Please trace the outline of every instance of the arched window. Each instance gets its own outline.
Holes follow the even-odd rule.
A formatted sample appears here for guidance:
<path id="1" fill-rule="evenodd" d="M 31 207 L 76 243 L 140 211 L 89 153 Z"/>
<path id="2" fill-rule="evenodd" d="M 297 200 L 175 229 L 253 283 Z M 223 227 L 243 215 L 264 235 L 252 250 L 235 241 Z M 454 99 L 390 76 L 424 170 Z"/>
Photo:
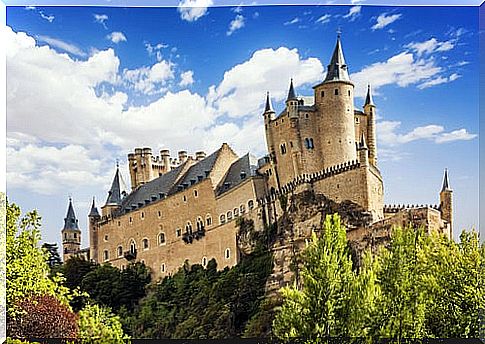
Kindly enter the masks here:
<path id="1" fill-rule="evenodd" d="M 321 96 L 323 99 L 324 95 L 324 91 L 321 91 Z"/>
<path id="2" fill-rule="evenodd" d="M 104 250 L 103 255 L 103 257 L 104 261 L 108 261 L 109 257 L 109 253 L 108 250 Z"/>
<path id="3" fill-rule="evenodd" d="M 136 243 L 133 239 L 130 243 L 130 253 L 135 254 L 136 252 Z"/>
<path id="4" fill-rule="evenodd" d="M 202 259 L 202 266 L 205 268 L 207 265 L 207 259 L 208 258 L 204 257 Z"/>
<path id="5" fill-rule="evenodd" d="M 339 95 L 339 90 L 337 89 L 335 89 L 334 92 L 335 95 Z"/>
<path id="6" fill-rule="evenodd" d="M 182 234 L 182 230 L 179 228 L 177 228 L 176 231 L 176 237 L 180 237 Z"/>
<path id="7" fill-rule="evenodd" d="M 161 266 L 161 272 L 164 273 L 166 272 L 166 267 L 165 263 L 162 263 Z"/>
<path id="8" fill-rule="evenodd" d="M 212 224 L 212 218 L 210 214 L 206 215 L 206 224 L 207 226 L 211 226 Z"/>
<path id="9" fill-rule="evenodd" d="M 197 218 L 196 227 L 198 231 L 200 230 L 203 230 L 204 228 L 204 222 L 202 218 L 200 217 Z"/>
<path id="10" fill-rule="evenodd" d="M 230 211 L 229 210 L 226 214 L 228 222 L 229 221 L 232 219 L 232 212 Z"/>
<path id="11" fill-rule="evenodd" d="M 186 233 L 191 234 L 192 234 L 192 225 L 190 221 L 188 221 L 185 228 L 186 229 Z"/>
<path id="12" fill-rule="evenodd" d="M 286 144 L 284 143 L 280 145 L 281 154 L 283 155 L 286 154 L 287 150 L 286 149 Z"/>
<path id="13" fill-rule="evenodd" d="M 149 240 L 146 238 L 144 238 L 142 242 L 143 251 L 144 250 L 150 249 L 149 248 Z"/>
<path id="14" fill-rule="evenodd" d="M 239 210 L 240 208 L 240 213 L 242 216 L 245 212 L 245 205 L 243 204 L 241 204 Z"/>
<path id="15" fill-rule="evenodd" d="M 196 190 L 194 190 L 194 197 L 196 197 L 197 199 L 198 195 L 198 191 Z"/>
<path id="16" fill-rule="evenodd" d="M 249 200 L 248 203 L 248 209 L 251 210 L 254 208 L 254 202 L 253 200 Z"/>
<path id="17" fill-rule="evenodd" d="M 166 242 L 165 235 L 166 234 L 162 232 L 158 234 L 158 244 L 161 245 L 165 244 Z"/>
<path id="18" fill-rule="evenodd" d="M 220 224 L 224 224 L 226 221 L 226 219 L 225 214 L 221 214 L 220 217 Z"/>
<path id="19" fill-rule="evenodd" d="M 123 251 L 122 246 L 118 246 L 117 249 L 117 255 L 118 257 L 122 257 L 123 255 Z"/>
<path id="20" fill-rule="evenodd" d="M 225 253 L 225 259 L 229 259 L 230 257 L 230 249 L 228 248 L 226 248 Z"/>
<path id="21" fill-rule="evenodd" d="M 234 218 L 235 217 L 239 216 L 239 207 L 238 209 L 237 207 L 233 209 Z"/>

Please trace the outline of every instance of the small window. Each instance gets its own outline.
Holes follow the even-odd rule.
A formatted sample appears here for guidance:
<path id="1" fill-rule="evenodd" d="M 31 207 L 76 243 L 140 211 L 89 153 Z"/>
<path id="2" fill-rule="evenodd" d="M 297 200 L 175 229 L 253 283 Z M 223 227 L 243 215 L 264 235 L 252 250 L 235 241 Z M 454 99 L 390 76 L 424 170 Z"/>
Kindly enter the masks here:
<path id="1" fill-rule="evenodd" d="M 145 260 L 143 258 L 140 262 L 143 264 L 145 264 Z"/>
<path id="2" fill-rule="evenodd" d="M 254 202 L 253 200 L 249 200 L 248 203 L 248 209 L 251 210 L 254 208 Z"/>
<path id="3" fill-rule="evenodd" d="M 324 95 L 324 91 L 321 91 L 321 96 L 323 99 Z"/>
<path id="4" fill-rule="evenodd" d="M 108 250 L 104 250 L 103 255 L 103 257 L 104 261 L 108 261 L 109 259 L 109 254 Z"/>
<path id="5" fill-rule="evenodd" d="M 335 91 L 335 95 L 339 95 L 339 90 L 337 89 L 333 90 Z"/>
<path id="6" fill-rule="evenodd" d="M 166 272 L 166 267 L 165 263 L 162 263 L 161 266 L 161 272 L 164 273 Z"/>
<path id="7" fill-rule="evenodd" d="M 185 194 L 183 197 L 183 202 L 187 202 L 187 198 Z"/>
<path id="8" fill-rule="evenodd" d="M 239 215 L 239 208 L 234 208 L 233 211 L 234 217 L 240 216 Z"/>
<path id="9" fill-rule="evenodd" d="M 225 253 L 225 258 L 228 259 L 230 258 L 230 249 L 228 248 L 226 248 Z"/>
<path id="10" fill-rule="evenodd" d="M 129 223 L 131 224 L 133 221 L 132 217 L 129 218 Z"/>
<path id="11" fill-rule="evenodd" d="M 136 252 L 136 244 L 134 240 L 133 239 L 130 243 L 130 253 L 135 254 Z"/>
<path id="12" fill-rule="evenodd" d="M 165 235 L 162 231 L 162 233 L 159 233 L 158 238 L 158 244 L 160 245 L 164 245 L 166 242 Z"/>
<path id="13" fill-rule="evenodd" d="M 355 123 L 358 124 L 360 123 L 358 122 L 360 122 L 358 117 L 355 118 Z"/>
<path id="14" fill-rule="evenodd" d="M 144 240 L 143 238 L 142 244 L 143 250 L 148 250 L 149 248 L 149 241 L 146 237 Z"/>
<path id="15" fill-rule="evenodd" d="M 307 119 L 309 118 L 309 114 L 307 112 L 305 115 L 306 120 Z"/>
<path id="16" fill-rule="evenodd" d="M 207 226 L 211 226 L 212 224 L 212 219 L 210 215 L 207 215 L 206 218 L 206 224 Z"/>
<path id="17" fill-rule="evenodd" d="M 161 218 L 162 215 L 160 209 L 158 212 L 158 218 Z"/>
<path id="18" fill-rule="evenodd" d="M 293 143 L 294 142 L 290 141 L 290 147 L 293 148 Z"/>
<path id="19" fill-rule="evenodd" d="M 192 225 L 190 221 L 188 221 L 185 227 L 186 234 L 187 233 L 192 234 Z"/>
<path id="20" fill-rule="evenodd" d="M 180 237 L 182 234 L 182 230 L 179 228 L 177 228 L 176 231 L 176 237 Z"/>
<path id="21" fill-rule="evenodd" d="M 121 226 L 121 221 L 118 221 L 118 226 Z"/>
<path id="22" fill-rule="evenodd" d="M 227 216 L 227 220 L 230 221 L 232 218 L 232 212 L 230 211 L 228 211 L 226 215 Z"/>
<path id="23" fill-rule="evenodd" d="M 198 195 L 198 191 L 196 190 L 194 190 L 194 197 L 196 197 L 197 199 Z"/>
<path id="24" fill-rule="evenodd" d="M 207 259 L 208 258 L 204 257 L 202 259 L 202 265 L 205 269 L 207 266 Z"/>
<path id="25" fill-rule="evenodd" d="M 281 154 L 283 155 L 286 154 L 286 144 L 284 143 L 280 145 Z"/>
<path id="26" fill-rule="evenodd" d="M 144 216 L 144 212 L 141 212 L 141 219 L 144 219 L 145 215 Z"/>
<path id="27" fill-rule="evenodd" d="M 220 224 L 224 224 L 226 221 L 226 219 L 225 214 L 221 214 L 220 217 Z"/>
<path id="28" fill-rule="evenodd" d="M 104 241 L 107 242 L 108 240 L 108 235 L 105 235 L 104 237 Z"/>
<path id="29" fill-rule="evenodd" d="M 117 251 L 117 255 L 118 257 L 122 257 L 123 255 L 123 251 L 122 246 L 118 246 Z"/>
<path id="30" fill-rule="evenodd" d="M 245 205 L 240 205 L 240 213 L 241 215 L 245 213 Z"/>
<path id="31" fill-rule="evenodd" d="M 203 230 L 204 228 L 204 222 L 202 218 L 200 217 L 198 217 L 196 223 L 196 227 L 198 231 Z"/>
<path id="32" fill-rule="evenodd" d="M 74 233 L 74 239 L 77 239 L 77 233 Z"/>

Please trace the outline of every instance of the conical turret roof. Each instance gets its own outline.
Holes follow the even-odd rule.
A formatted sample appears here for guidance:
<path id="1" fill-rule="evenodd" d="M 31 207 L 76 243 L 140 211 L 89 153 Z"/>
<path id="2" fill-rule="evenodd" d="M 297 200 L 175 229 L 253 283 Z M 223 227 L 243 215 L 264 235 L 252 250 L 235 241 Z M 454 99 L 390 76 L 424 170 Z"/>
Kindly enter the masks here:
<path id="1" fill-rule="evenodd" d="M 271 100 L 269 93 L 270 92 L 267 92 L 265 108 L 265 113 L 270 112 L 274 112 Z"/>
<path id="2" fill-rule="evenodd" d="M 351 82 L 348 73 L 347 67 L 343 53 L 340 36 L 340 33 L 337 37 L 337 42 L 329 65 L 328 65 L 326 78 L 325 78 L 324 82 L 343 81 Z"/>
<path id="3" fill-rule="evenodd" d="M 296 95 L 293 84 L 293 79 L 290 79 L 290 85 L 288 94 L 287 101 L 290 100 L 295 99 L 296 97 Z"/>
<path id="4" fill-rule="evenodd" d="M 364 107 L 368 105 L 370 105 L 375 106 L 372 95 L 371 86 L 369 83 L 368 86 L 366 98 L 365 102 Z"/>
<path id="5" fill-rule="evenodd" d="M 121 203 L 121 195 L 120 180 L 119 167 L 117 166 L 116 172 L 109 192 L 108 193 L 108 197 L 106 203 L 106 205 L 120 205 Z"/>
<path id="6" fill-rule="evenodd" d="M 93 197 L 92 205 L 89 215 L 88 213 L 88 217 L 95 217 L 100 216 L 96 206 L 95 205 L 95 198 Z"/>
<path id="7" fill-rule="evenodd" d="M 444 172 L 444 176 L 442 188 L 441 192 L 442 191 L 446 191 L 451 190 L 449 184 L 448 170 L 446 168 Z"/>
<path id="8" fill-rule="evenodd" d="M 77 230 L 79 229 L 78 225 L 78 221 L 75 215 L 74 209 L 72 204 L 72 200 L 73 199 L 69 198 L 69 204 L 66 216 L 64 219 L 64 228 L 62 229 L 73 229 Z"/>
<path id="9" fill-rule="evenodd" d="M 359 144 L 359 148 L 362 149 L 368 149 L 366 142 L 364 133 L 362 131 L 361 136 L 360 142 Z"/>

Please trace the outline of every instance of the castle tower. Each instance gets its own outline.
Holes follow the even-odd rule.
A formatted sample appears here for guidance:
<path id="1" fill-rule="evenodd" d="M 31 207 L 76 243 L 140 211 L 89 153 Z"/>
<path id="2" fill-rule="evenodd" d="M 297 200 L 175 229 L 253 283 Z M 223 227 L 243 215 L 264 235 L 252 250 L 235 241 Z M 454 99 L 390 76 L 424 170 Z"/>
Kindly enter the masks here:
<path id="1" fill-rule="evenodd" d="M 366 143 L 365 137 L 364 133 L 362 133 L 360 141 L 358 148 L 359 161 L 362 167 L 368 167 L 369 165 L 369 149 Z"/>
<path id="2" fill-rule="evenodd" d="M 448 171 L 449 170 L 445 169 L 443 183 L 442 188 L 440 194 L 440 207 L 441 215 L 442 219 L 447 222 L 448 233 L 444 233 L 450 238 L 452 238 L 453 220 L 453 201 L 452 196 L 453 192 L 449 184 Z"/>
<path id="3" fill-rule="evenodd" d="M 275 116 L 275 112 L 273 108 L 269 92 L 267 92 L 266 98 L 265 109 L 263 114 L 265 126 L 265 129 L 267 148 L 270 155 L 271 157 L 274 152 L 274 145 L 271 133 L 273 132 L 270 129 L 271 121 L 274 120 Z"/>
<path id="4" fill-rule="evenodd" d="M 354 86 L 349 77 L 347 66 L 344 57 L 340 37 L 338 34 L 336 45 L 329 65 L 327 69 L 327 74 L 324 81 L 314 87 L 315 106 L 320 119 L 317 124 L 320 135 L 319 145 L 323 160 L 324 166 L 328 167 L 348 162 L 357 159 L 357 155 L 355 141 L 354 114 Z"/>
<path id="5" fill-rule="evenodd" d="M 113 211 L 115 211 L 121 205 L 122 195 L 121 190 L 120 177 L 119 166 L 117 165 L 115 174 L 110 190 L 109 190 L 107 199 L 105 204 L 102 208 L 102 215 L 105 216 L 111 215 Z"/>
<path id="6" fill-rule="evenodd" d="M 288 111 L 288 114 L 290 118 L 298 118 L 298 99 L 297 99 L 293 84 L 293 79 L 290 80 L 290 85 L 288 95 L 286 102 L 286 106 Z"/>
<path id="7" fill-rule="evenodd" d="M 90 252 L 90 256 L 93 261 L 97 262 L 98 254 L 98 237 L 97 233 L 98 229 L 98 222 L 101 218 L 99 213 L 95 204 L 95 198 L 93 197 L 92 207 L 88 216 L 89 224 Z"/>
<path id="8" fill-rule="evenodd" d="M 371 89 L 371 85 L 368 85 L 368 89 L 364 106 L 364 112 L 367 116 L 367 135 L 369 151 L 369 161 L 371 165 L 376 166 L 377 162 L 376 136 L 376 123 L 375 119 L 376 113 L 376 107 L 373 101 Z"/>
<path id="9" fill-rule="evenodd" d="M 81 241 L 81 230 L 79 229 L 78 222 L 77 218 L 76 218 L 71 198 L 69 198 L 69 204 L 67 214 L 64 220 L 64 226 L 61 232 L 62 236 L 63 256 L 63 262 L 67 261 L 72 255 L 77 253 L 80 251 Z"/>

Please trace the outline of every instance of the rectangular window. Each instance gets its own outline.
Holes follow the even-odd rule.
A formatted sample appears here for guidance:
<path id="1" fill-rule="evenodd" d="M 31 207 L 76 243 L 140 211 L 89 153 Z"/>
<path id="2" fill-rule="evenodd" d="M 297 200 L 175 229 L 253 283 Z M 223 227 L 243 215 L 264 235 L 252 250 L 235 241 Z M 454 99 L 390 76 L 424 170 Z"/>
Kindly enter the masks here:
<path id="1" fill-rule="evenodd" d="M 335 95 L 338 95 L 339 94 L 339 90 L 337 89 L 335 89 Z"/>

